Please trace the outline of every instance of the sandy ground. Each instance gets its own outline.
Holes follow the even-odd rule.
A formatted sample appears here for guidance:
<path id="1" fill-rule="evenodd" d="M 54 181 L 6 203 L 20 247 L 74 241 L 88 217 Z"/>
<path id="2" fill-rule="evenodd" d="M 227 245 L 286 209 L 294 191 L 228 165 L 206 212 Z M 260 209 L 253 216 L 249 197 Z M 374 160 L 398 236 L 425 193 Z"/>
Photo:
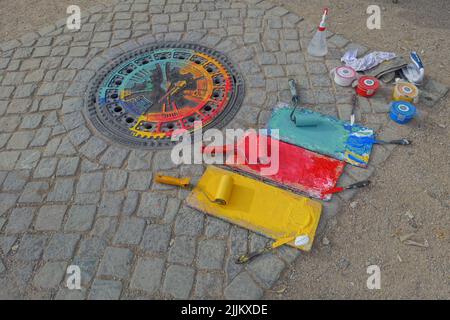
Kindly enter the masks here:
<path id="1" fill-rule="evenodd" d="M 410 137 L 414 144 L 406 148 L 397 148 L 381 170 L 377 171 L 372 179 L 372 187 L 361 192 L 330 222 L 324 235 L 326 239 L 318 239 L 314 250 L 308 254 L 303 254 L 291 268 L 285 273 L 273 292 L 265 296 L 271 299 L 450 299 L 450 167 L 450 128 L 449 121 L 450 117 L 449 98 L 440 104 L 440 111 L 431 115 Z M 381 270 L 381 290 L 367 290 L 367 266 L 377 264 Z M 414 232 L 413 240 L 421 243 L 428 242 L 427 248 L 406 245 L 399 240 L 399 236 L 405 235 Z"/>
<path id="2" fill-rule="evenodd" d="M 356 299 L 433 298 L 450 299 L 450 111 L 448 98 L 437 106 L 428 119 L 419 125 L 410 138 L 414 140 L 413 146 L 406 148 L 397 148 L 381 170 L 376 173 L 371 187 L 361 192 L 328 224 L 324 239 L 318 239 L 314 250 L 309 254 L 304 254 L 285 273 L 273 292 L 269 292 L 265 297 L 271 299 L 315 299 L 322 298 L 337 299 L 341 298 Z M 447 35 L 450 30 L 450 0 L 399 0 L 399 4 L 393 4 L 391 0 L 322 0 L 275 0 L 315 24 L 320 17 L 322 7 L 326 6 L 330 8 L 329 26 L 331 30 L 374 49 L 392 51 L 407 56 L 410 50 L 417 50 L 421 55 L 426 66 L 426 73 L 450 87 L 450 39 Z M 29 31 L 35 30 L 65 16 L 67 5 L 76 4 L 83 8 L 108 1 L 71 0 L 46 1 L 20 0 L 12 1 L 0 0 L 0 40 L 14 39 Z M 378 4 L 382 9 L 382 30 L 367 30 L 366 25 L 366 9 L 369 4 Z M 368 290 L 366 286 L 366 267 L 373 264 L 379 265 L 381 269 L 381 290 Z M 427 248 L 410 246 L 400 242 L 399 236 L 413 232 L 415 241 L 429 243 Z"/>
<path id="3" fill-rule="evenodd" d="M 370 188 L 361 192 L 330 222 L 325 233 L 325 240 L 320 238 L 311 254 L 303 254 L 287 272 L 273 292 L 265 296 L 270 299 L 450 299 L 450 293 L 450 97 L 440 103 L 425 121 L 417 127 L 410 138 L 415 142 L 410 148 L 397 148 L 381 170 L 376 172 Z M 428 75 L 450 87 L 450 18 L 450 0 L 399 0 L 399 4 L 393 4 L 391 0 L 376 1 L 332 0 L 278 0 L 277 2 L 305 17 L 310 22 L 320 20 L 321 9 L 327 5 L 330 9 L 329 27 L 332 31 L 341 34 L 355 42 L 377 50 L 393 51 L 406 57 L 412 49 L 421 54 Z M 382 30 L 367 30 L 366 25 L 368 4 L 378 4 L 382 9 Z M 366 284 L 368 276 L 367 266 L 377 264 L 381 270 L 381 290 L 368 290 Z M 427 248 L 406 245 L 400 242 L 399 236 L 414 233 L 413 239 L 420 243 L 428 242 Z"/>

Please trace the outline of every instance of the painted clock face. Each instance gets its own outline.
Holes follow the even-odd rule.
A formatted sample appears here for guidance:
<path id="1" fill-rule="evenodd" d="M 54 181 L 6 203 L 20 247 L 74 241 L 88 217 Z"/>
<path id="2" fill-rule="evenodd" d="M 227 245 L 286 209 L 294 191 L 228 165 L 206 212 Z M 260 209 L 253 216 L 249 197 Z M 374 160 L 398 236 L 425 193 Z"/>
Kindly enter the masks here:
<path id="1" fill-rule="evenodd" d="M 106 129 L 117 135 L 119 132 L 128 141 L 135 140 L 144 145 L 157 146 L 169 145 L 172 134 L 178 129 L 185 129 L 192 132 L 196 121 L 201 121 L 202 127 L 213 126 L 223 124 L 224 118 L 233 116 L 243 99 L 237 95 L 243 95 L 242 88 L 243 81 L 237 81 L 235 70 L 224 56 L 206 48 L 194 45 L 164 46 L 158 46 L 133 54 L 127 59 L 123 59 L 103 76 L 96 91 L 95 102 L 95 114 Z"/>

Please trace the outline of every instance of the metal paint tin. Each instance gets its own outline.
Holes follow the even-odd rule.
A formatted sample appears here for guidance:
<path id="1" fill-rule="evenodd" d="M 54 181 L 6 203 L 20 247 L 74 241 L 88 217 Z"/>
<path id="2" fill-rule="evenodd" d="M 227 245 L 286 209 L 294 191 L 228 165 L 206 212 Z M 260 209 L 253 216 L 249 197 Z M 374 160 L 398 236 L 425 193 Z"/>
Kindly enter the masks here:
<path id="1" fill-rule="evenodd" d="M 393 100 L 396 101 L 406 101 L 411 103 L 416 102 L 418 98 L 419 92 L 418 88 L 413 84 L 405 82 L 399 82 L 394 86 L 393 93 Z"/>
<path id="2" fill-rule="evenodd" d="M 356 71 L 352 68 L 348 66 L 341 66 L 334 69 L 333 69 L 331 73 L 334 79 L 334 82 L 340 86 L 345 86 L 343 87 L 350 86 L 357 77 Z"/>
<path id="3" fill-rule="evenodd" d="M 410 103 L 409 102 L 401 101 L 393 101 L 391 105 L 390 116 L 391 119 L 397 123 L 401 124 L 405 124 L 412 120 L 414 117 L 416 113 L 416 107 Z"/>
<path id="4" fill-rule="evenodd" d="M 380 83 L 378 79 L 374 77 L 370 76 L 361 76 L 363 77 L 359 78 L 358 83 L 355 90 L 358 95 L 365 97 L 371 97 L 375 94 L 379 87 Z"/>

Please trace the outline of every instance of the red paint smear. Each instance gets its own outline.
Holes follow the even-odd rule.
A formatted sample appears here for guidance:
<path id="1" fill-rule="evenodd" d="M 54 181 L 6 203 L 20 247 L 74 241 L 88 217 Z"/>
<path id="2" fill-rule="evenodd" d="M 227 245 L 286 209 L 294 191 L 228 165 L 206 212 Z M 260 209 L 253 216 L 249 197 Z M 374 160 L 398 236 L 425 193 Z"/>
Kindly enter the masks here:
<path id="1" fill-rule="evenodd" d="M 307 194 L 313 197 L 327 200 L 331 198 L 331 194 L 326 191 L 335 187 L 339 178 L 343 171 L 345 163 L 341 161 L 307 150 L 303 148 L 279 141 L 279 169 L 276 174 L 268 176 L 261 176 L 261 168 L 270 168 L 270 164 L 248 164 L 249 156 L 249 135 L 245 139 L 245 149 L 246 159 L 245 164 L 228 165 L 229 166 L 260 177 L 267 180 L 286 187 L 295 191 L 299 191 Z M 268 156 L 270 157 L 272 138 L 263 136 L 267 139 L 267 148 Z M 243 149 L 243 140 L 238 145 Z M 259 143 L 260 136 L 257 137 Z M 234 155 L 235 159 L 238 156 Z"/>

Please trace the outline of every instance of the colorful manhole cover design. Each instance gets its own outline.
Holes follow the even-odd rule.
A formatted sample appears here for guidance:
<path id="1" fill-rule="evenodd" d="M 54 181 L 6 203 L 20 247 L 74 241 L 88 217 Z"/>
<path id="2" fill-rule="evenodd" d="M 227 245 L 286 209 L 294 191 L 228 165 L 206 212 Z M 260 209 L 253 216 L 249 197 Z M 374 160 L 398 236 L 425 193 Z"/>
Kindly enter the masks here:
<path id="1" fill-rule="evenodd" d="M 225 126 L 233 117 L 242 103 L 244 92 L 244 81 L 236 69 L 224 55 L 211 49 L 193 44 L 168 43 L 153 45 L 137 49 L 121 56 L 113 61 L 101 70 L 89 89 L 87 96 L 88 117 L 97 129 L 112 140 L 124 144 L 147 148 L 167 148 L 178 142 L 170 140 L 176 129 L 185 129 L 192 133 L 194 129 L 194 122 L 201 121 L 202 129 Z"/>

